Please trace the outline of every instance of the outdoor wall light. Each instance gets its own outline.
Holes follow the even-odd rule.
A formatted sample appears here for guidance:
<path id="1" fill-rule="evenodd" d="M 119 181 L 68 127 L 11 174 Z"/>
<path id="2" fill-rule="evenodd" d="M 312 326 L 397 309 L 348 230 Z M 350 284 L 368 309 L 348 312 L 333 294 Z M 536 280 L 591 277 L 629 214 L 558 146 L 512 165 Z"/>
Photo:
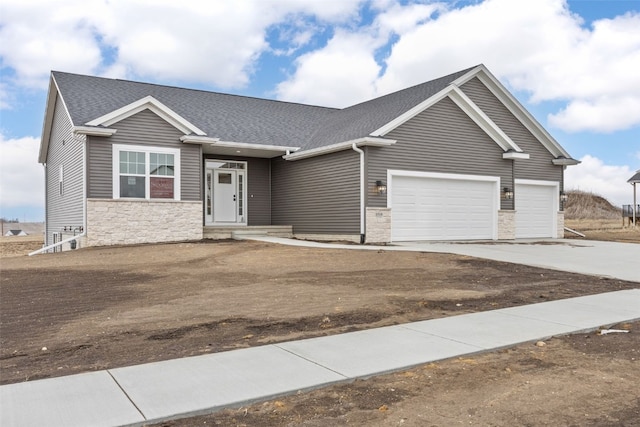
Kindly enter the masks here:
<path id="1" fill-rule="evenodd" d="M 387 187 L 382 180 L 377 180 L 376 183 L 376 190 L 378 194 L 386 194 L 387 190 Z"/>
<path id="2" fill-rule="evenodd" d="M 503 190 L 504 198 L 508 200 L 514 199 L 513 198 L 513 192 L 510 188 L 506 187 L 504 187 Z"/>
<path id="3" fill-rule="evenodd" d="M 568 196 L 564 191 L 560 191 L 560 201 L 564 203 L 567 202 L 568 198 Z"/>

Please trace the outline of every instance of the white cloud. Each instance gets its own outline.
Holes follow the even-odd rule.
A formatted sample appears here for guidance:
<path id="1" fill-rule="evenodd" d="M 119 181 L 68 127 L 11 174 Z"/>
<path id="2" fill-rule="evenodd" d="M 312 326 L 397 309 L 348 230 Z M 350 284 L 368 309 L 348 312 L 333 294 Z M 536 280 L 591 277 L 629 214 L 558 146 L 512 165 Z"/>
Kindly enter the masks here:
<path id="1" fill-rule="evenodd" d="M 23 86 L 45 88 L 50 69 L 63 71 L 124 77 L 138 76 L 161 79 L 204 83 L 227 87 L 236 87 L 246 85 L 257 59 L 268 47 L 265 39 L 266 29 L 284 22 L 296 21 L 292 17 L 297 15 L 312 16 L 318 20 L 332 24 L 346 22 L 356 15 L 362 0 L 333 1 L 315 0 L 249 0 L 240 2 L 222 1 L 187 0 L 176 2 L 172 0 L 149 0 L 134 2 L 123 0 L 22 0 L 18 2 L 2 2 L 0 17 L 0 53 L 4 66 L 15 70 L 16 83 Z M 298 41 L 302 43 L 306 35 L 301 34 Z"/>
<path id="2" fill-rule="evenodd" d="M 362 95 L 386 93 L 426 81 L 482 62 L 513 90 L 528 93 L 532 103 L 551 101 L 557 102 L 558 110 L 549 116 L 550 124 L 566 131 L 610 132 L 640 125 L 640 73 L 634 71 L 640 69 L 640 14 L 628 14 L 611 19 L 600 19 L 587 28 L 582 19 L 570 11 L 564 0 L 541 0 L 533 2 L 506 0 L 487 0 L 460 8 L 444 9 L 448 3 L 417 4 L 401 5 L 398 1 L 383 0 L 373 3 L 382 8 L 373 23 L 367 27 L 345 28 L 341 37 L 335 37 L 325 46 L 298 59 L 296 72 L 278 87 L 279 98 L 322 104 L 333 94 L 331 105 L 343 105 L 353 102 L 354 91 L 342 91 L 344 80 L 353 81 L 354 58 L 359 58 L 365 71 L 363 81 L 373 89 L 360 88 Z M 376 59 L 382 74 L 372 80 L 371 71 L 379 48 L 386 45 L 390 52 L 388 57 Z M 370 43 L 352 43 L 355 36 L 374 38 L 378 46 L 373 49 Z M 342 77 L 333 72 L 330 78 L 323 78 L 322 71 L 344 69 Z M 333 52 L 350 49 L 350 56 L 341 58 Z M 308 72 L 312 65 L 318 72 Z"/>
<path id="3" fill-rule="evenodd" d="M 624 204 L 632 204 L 633 200 L 633 187 L 626 182 L 635 172 L 627 165 L 607 165 L 600 159 L 590 155 L 586 155 L 580 159 L 582 163 L 578 165 L 568 167 L 565 172 L 565 189 L 570 190 L 579 190 L 593 193 L 604 197 L 611 203 L 616 206 L 620 206 Z"/>
<path id="4" fill-rule="evenodd" d="M 37 161 L 40 139 L 33 137 L 25 137 L 14 139 L 5 139 L 4 135 L 0 134 L 0 205 L 3 209 L 27 206 L 28 207 L 42 207 L 44 203 L 44 174 L 43 167 Z"/>

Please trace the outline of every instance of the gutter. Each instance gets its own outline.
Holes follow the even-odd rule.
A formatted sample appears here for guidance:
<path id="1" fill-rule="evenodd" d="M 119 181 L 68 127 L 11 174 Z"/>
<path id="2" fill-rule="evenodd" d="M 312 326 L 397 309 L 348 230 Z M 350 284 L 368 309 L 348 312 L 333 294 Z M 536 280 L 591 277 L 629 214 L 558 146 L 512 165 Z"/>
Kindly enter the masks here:
<path id="1" fill-rule="evenodd" d="M 365 166 L 364 151 L 357 147 L 357 143 L 355 141 L 351 148 L 355 151 L 360 154 L 360 244 L 364 244 L 365 240 L 365 193 L 366 189 L 365 184 Z"/>

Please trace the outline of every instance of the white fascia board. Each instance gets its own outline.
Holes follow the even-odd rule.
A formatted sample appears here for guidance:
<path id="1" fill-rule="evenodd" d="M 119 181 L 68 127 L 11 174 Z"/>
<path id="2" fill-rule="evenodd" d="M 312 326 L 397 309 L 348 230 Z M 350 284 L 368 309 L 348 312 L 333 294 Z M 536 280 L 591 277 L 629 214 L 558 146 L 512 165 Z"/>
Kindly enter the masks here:
<path id="1" fill-rule="evenodd" d="M 524 151 L 518 147 L 502 130 L 465 94 L 456 86 L 451 85 L 448 95 L 450 98 L 459 107 L 488 135 L 505 151 L 512 150 L 516 152 Z"/>
<path id="2" fill-rule="evenodd" d="M 221 139 L 217 138 L 204 136 L 190 135 L 185 135 L 181 137 L 180 136 L 180 141 L 184 143 L 195 144 L 213 144 L 217 143 Z"/>
<path id="3" fill-rule="evenodd" d="M 293 161 L 322 155 L 345 150 L 351 149 L 354 143 L 357 147 L 366 146 L 372 146 L 376 147 L 389 146 L 395 144 L 396 140 L 372 137 L 365 137 L 351 140 L 303 151 L 298 152 L 284 156 L 282 157 L 286 160 Z"/>
<path id="4" fill-rule="evenodd" d="M 483 66 L 479 66 L 475 75 L 502 103 L 542 144 L 546 149 L 556 157 L 562 156 L 567 158 L 571 158 L 570 154 L 551 136 L 548 132 L 496 78 Z"/>
<path id="5" fill-rule="evenodd" d="M 72 129 L 73 133 L 79 135 L 98 136 L 107 137 L 111 136 L 116 133 L 117 129 L 99 127 L 83 126 L 74 126 Z"/>
<path id="6" fill-rule="evenodd" d="M 179 138 L 183 143 L 196 144 L 205 144 L 214 145 L 219 147 L 243 149 L 252 149 L 272 151 L 283 152 L 292 151 L 296 151 L 300 149 L 300 147 L 285 146 L 267 145 L 251 143 L 246 143 L 230 141 L 222 141 L 218 138 L 190 135 L 186 135 Z"/>
<path id="7" fill-rule="evenodd" d="M 207 135 L 206 133 L 198 128 L 194 125 L 158 100 L 151 96 L 147 96 L 130 104 L 120 108 L 86 123 L 89 126 L 103 126 L 107 127 L 142 111 L 148 109 L 156 114 L 185 134 Z"/>
<path id="8" fill-rule="evenodd" d="M 53 119 L 54 111 L 59 98 L 64 108 L 64 112 L 70 122 L 73 126 L 73 121 L 53 75 L 51 74 L 45 114 L 45 119 L 43 126 L 38 160 L 40 164 L 45 164 L 47 158 L 49 141 L 53 125 Z"/>
<path id="9" fill-rule="evenodd" d="M 529 153 L 508 151 L 508 152 L 503 153 L 502 158 L 503 156 L 503 159 L 511 160 L 522 159 L 529 159 L 530 157 Z"/>

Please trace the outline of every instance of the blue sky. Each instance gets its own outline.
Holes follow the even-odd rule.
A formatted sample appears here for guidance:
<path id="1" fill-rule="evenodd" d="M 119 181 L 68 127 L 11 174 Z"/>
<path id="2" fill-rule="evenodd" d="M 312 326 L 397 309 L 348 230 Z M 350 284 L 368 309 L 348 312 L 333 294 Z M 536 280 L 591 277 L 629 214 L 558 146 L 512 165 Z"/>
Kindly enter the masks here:
<path id="1" fill-rule="evenodd" d="M 55 70 L 181 86 L 244 95 L 338 107 L 356 103 L 481 63 L 485 64 L 556 139 L 582 164 L 566 170 L 567 187 L 601 194 L 615 204 L 632 203 L 632 188 L 625 182 L 640 166 L 640 0 L 546 0 L 524 1 L 502 0 L 431 1 L 393 0 L 307 0 L 181 1 L 164 0 L 133 2 L 126 0 L 0 0 L 0 216 L 30 221 L 44 219 L 43 167 L 36 162 L 50 70 Z"/>

